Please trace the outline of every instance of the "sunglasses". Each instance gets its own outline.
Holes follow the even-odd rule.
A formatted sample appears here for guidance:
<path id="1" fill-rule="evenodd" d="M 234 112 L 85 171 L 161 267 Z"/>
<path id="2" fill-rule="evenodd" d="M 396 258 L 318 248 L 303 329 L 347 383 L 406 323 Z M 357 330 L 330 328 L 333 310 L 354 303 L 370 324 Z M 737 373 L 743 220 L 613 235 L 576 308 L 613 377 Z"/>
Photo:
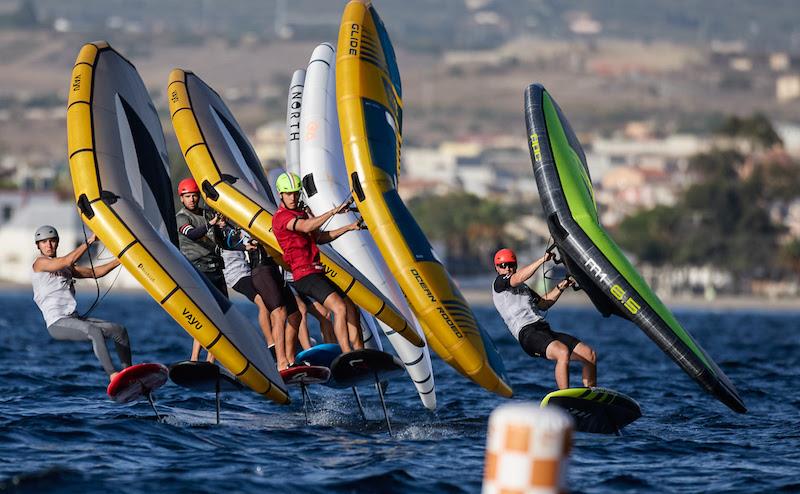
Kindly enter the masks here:
<path id="1" fill-rule="evenodd" d="M 503 263 L 497 264 L 497 266 L 504 269 L 511 268 L 515 268 L 517 267 L 517 263 L 513 263 L 509 262 L 510 263 Z"/>

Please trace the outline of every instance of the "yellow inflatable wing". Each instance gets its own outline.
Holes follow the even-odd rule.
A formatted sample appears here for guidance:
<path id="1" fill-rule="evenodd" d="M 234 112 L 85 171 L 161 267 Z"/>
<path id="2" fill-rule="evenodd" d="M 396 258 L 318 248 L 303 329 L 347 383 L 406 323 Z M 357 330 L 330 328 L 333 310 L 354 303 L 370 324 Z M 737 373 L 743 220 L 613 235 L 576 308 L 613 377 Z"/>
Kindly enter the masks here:
<path id="1" fill-rule="evenodd" d="M 103 41 L 85 45 L 80 51 L 72 72 L 67 114 L 69 165 L 76 199 L 82 219 L 167 313 L 214 355 L 218 361 L 251 389 L 278 403 L 289 404 L 289 397 L 261 332 L 248 321 L 201 276 L 176 248 L 177 232 L 166 146 L 158 115 L 134 66 Z"/>
<path id="2" fill-rule="evenodd" d="M 399 73 L 391 43 L 381 20 L 369 1 L 353 0 L 346 6 L 340 27 L 336 63 L 336 85 L 340 127 L 345 157 L 358 207 L 378 245 L 425 330 L 429 345 L 446 361 L 479 385 L 502 396 L 511 396 L 512 390 L 505 380 L 502 362 L 491 340 L 479 326 L 472 311 L 433 252 L 428 241 L 397 193 L 397 178 L 400 160 L 402 105 Z"/>
<path id="3" fill-rule="evenodd" d="M 217 93 L 191 72 L 175 69 L 170 74 L 168 93 L 173 126 L 192 175 L 201 186 L 201 192 L 208 205 L 238 224 L 267 247 L 274 259 L 283 264 L 282 252 L 272 231 L 272 217 L 277 208 L 269 182 L 253 149 L 234 117 Z M 417 347 L 425 346 L 423 340 L 393 305 L 367 280 L 328 246 L 320 245 L 321 261 L 325 267 L 326 276 L 358 305 L 376 317 Z"/>

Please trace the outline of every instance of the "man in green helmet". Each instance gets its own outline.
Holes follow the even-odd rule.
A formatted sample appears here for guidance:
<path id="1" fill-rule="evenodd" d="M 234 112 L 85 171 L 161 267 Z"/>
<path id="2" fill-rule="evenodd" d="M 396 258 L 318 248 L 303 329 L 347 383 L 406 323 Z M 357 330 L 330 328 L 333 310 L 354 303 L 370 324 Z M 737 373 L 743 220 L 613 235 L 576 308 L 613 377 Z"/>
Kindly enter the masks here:
<path id="1" fill-rule="evenodd" d="M 293 286 L 299 293 L 319 302 L 334 314 L 334 333 L 343 353 L 363 348 L 359 314 L 353 302 L 335 285 L 326 278 L 324 268 L 320 262 L 318 245 L 330 242 L 347 232 L 360 229 L 359 221 L 331 231 L 320 230 L 334 214 L 346 212 L 351 202 L 347 202 L 317 217 L 311 217 L 300 201 L 301 180 L 299 176 L 293 173 L 283 173 L 277 179 L 276 186 L 281 198 L 280 206 L 273 218 L 273 231 L 280 246 L 284 253 L 283 258 L 290 268 L 293 278 Z M 294 338 L 287 335 L 284 349 L 286 358 L 292 360 L 294 353 Z M 281 350 L 278 350 L 278 360 L 281 361 Z"/>

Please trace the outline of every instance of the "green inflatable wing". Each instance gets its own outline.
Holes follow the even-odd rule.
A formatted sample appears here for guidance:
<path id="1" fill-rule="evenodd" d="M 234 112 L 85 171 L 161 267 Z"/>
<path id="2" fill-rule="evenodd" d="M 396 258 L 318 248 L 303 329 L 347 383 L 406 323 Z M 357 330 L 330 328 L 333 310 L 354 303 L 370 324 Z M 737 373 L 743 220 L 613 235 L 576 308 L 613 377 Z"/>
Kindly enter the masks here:
<path id="1" fill-rule="evenodd" d="M 579 142 L 557 104 L 543 86 L 532 83 L 525 92 L 525 112 L 533 171 L 550 231 L 561 257 L 570 273 L 604 316 L 617 315 L 630 320 L 640 327 L 651 339 L 703 388 L 736 412 L 745 413 L 746 409 L 733 384 L 701 347 L 680 324 L 642 278 L 599 223 L 592 185 L 585 157 Z"/>

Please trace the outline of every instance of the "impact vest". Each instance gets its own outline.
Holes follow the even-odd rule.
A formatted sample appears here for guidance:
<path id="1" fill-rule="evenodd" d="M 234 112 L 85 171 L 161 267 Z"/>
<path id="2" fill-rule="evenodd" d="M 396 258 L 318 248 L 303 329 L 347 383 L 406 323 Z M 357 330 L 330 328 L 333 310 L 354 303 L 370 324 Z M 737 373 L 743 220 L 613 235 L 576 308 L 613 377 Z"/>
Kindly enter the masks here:
<path id="1" fill-rule="evenodd" d="M 517 287 L 510 286 L 510 275 L 505 276 L 497 276 L 493 285 L 492 295 L 494 304 L 513 336 L 518 340 L 520 331 L 527 325 L 535 323 L 543 319 L 536 305 L 540 298 L 524 283 Z"/>
<path id="2" fill-rule="evenodd" d="M 199 271 L 207 273 L 221 271 L 224 266 L 223 260 L 219 253 L 220 250 L 215 239 L 215 227 L 208 225 L 204 208 L 198 208 L 201 214 L 197 214 L 189 211 L 184 207 L 177 212 L 176 216 L 179 233 L 179 247 L 181 252 Z M 204 236 L 197 240 L 191 240 L 180 230 L 187 225 L 190 225 L 195 228 L 202 227 L 208 227 L 208 231 Z"/>

